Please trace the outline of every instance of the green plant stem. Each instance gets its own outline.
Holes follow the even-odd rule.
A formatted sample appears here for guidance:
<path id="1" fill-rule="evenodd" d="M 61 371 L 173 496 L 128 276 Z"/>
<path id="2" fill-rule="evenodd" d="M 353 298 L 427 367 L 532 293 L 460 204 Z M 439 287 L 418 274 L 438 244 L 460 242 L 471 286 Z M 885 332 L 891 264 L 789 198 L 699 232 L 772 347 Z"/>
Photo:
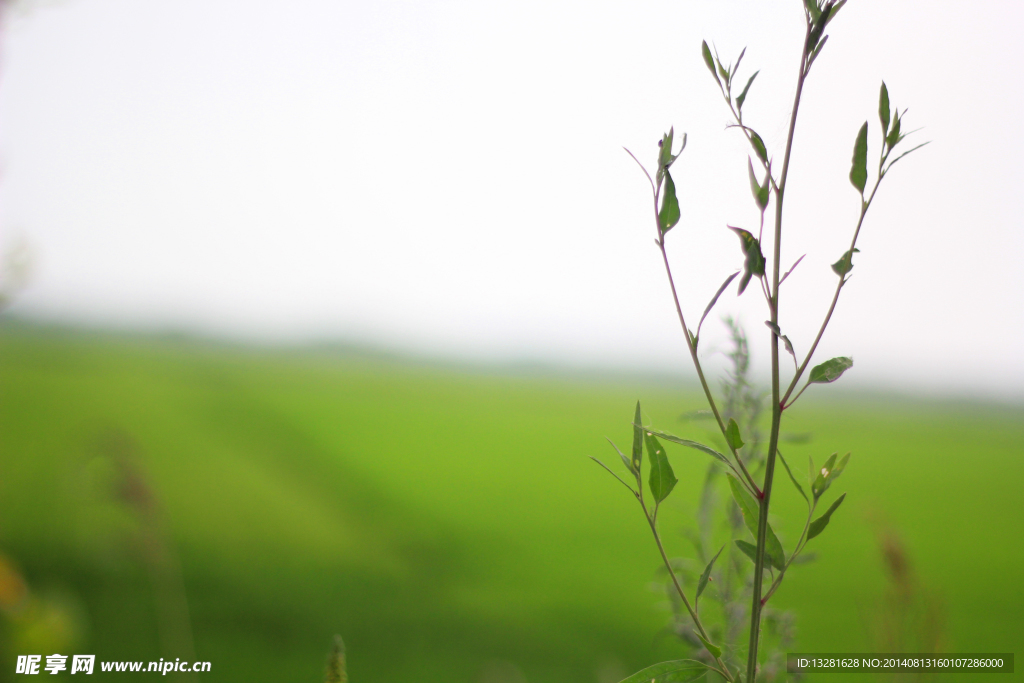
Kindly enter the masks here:
<path id="1" fill-rule="evenodd" d="M 666 568 L 678 593 L 694 624 L 703 638 L 710 643 L 711 639 L 703 626 L 697 613 L 691 605 L 683 590 L 664 548 L 656 527 L 657 506 L 653 515 L 650 514 L 641 493 L 637 498 L 647 519 Z M 733 679 L 720 657 L 712 655 L 718 666 L 717 672 L 732 683 Z"/>
<path id="2" fill-rule="evenodd" d="M 809 505 L 809 510 L 803 531 L 792 554 L 779 574 L 774 580 L 768 591 L 761 600 L 765 605 L 781 584 L 786 572 L 795 559 L 799 556 L 806 544 L 806 538 L 814 511 L 816 509 L 817 501 Z"/>
<path id="3" fill-rule="evenodd" d="M 820 328 L 804 360 L 797 370 L 782 400 L 783 404 L 788 400 L 809 363 L 828 325 L 836 307 L 841 291 L 847 280 L 846 274 L 840 276 L 830 305 Z M 881 181 L 884 176 L 880 174 L 875 183 L 871 193 L 866 201 L 862 199 L 862 205 L 859 218 L 850 246 L 850 253 L 855 248 L 859 234 L 868 210 L 873 200 Z"/>
<path id="4" fill-rule="evenodd" d="M 761 616 L 763 604 L 761 595 L 766 548 L 768 517 L 782 413 L 780 383 L 779 338 L 772 331 L 771 338 L 772 385 L 772 421 L 759 514 L 751 613 L 746 683 L 755 683 L 757 667 Z M 787 139 L 782 170 L 776 191 L 776 213 L 773 255 L 771 322 L 778 328 L 779 288 L 781 262 L 781 243 L 784 196 L 802 90 L 807 73 L 808 46 L 811 24 L 808 17 L 797 85 Z"/>
<path id="5" fill-rule="evenodd" d="M 722 418 L 705 377 L 697 353 L 697 348 L 692 339 L 688 330 L 679 300 L 668 260 L 663 237 L 657 243 L 662 255 L 678 317 L 681 324 L 689 351 L 704 392 L 726 443 L 746 478 L 746 482 L 752 489 L 751 493 L 760 497 L 760 489 L 746 468 L 736 449 L 732 446 L 727 435 L 726 425 Z"/>

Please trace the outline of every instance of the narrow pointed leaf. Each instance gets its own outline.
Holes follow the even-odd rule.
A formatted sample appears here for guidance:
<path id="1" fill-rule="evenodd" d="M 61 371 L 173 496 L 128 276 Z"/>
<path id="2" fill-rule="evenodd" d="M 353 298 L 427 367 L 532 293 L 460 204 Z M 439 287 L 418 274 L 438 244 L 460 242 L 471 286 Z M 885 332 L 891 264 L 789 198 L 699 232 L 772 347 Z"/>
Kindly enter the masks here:
<path id="1" fill-rule="evenodd" d="M 708 666 L 698 660 L 677 660 L 660 663 L 646 668 L 621 681 L 620 683 L 686 683 L 698 680 L 708 672 Z"/>
<path id="2" fill-rule="evenodd" d="M 787 336 L 782 334 L 780 328 L 769 320 L 764 322 L 782 342 L 783 341 L 784 346 L 787 352 L 796 360 L 795 352 L 791 342 Z"/>
<path id="3" fill-rule="evenodd" d="M 839 478 L 847 466 L 851 456 L 849 452 L 838 461 L 833 468 L 829 476 L 830 483 Z"/>
<path id="4" fill-rule="evenodd" d="M 668 433 L 652 430 L 648 430 L 652 435 L 666 440 L 667 441 L 699 450 L 728 465 L 731 465 L 727 457 L 710 447 L 695 441 L 690 440 L 675 436 Z"/>
<path id="5" fill-rule="evenodd" d="M 737 108 L 741 110 L 744 103 L 751 85 L 752 83 L 759 73 L 759 71 L 755 71 L 753 75 L 749 78 L 743 90 L 740 94 L 736 99 Z"/>
<path id="6" fill-rule="evenodd" d="M 813 22 L 817 22 L 817 21 L 821 14 L 821 11 L 817 4 L 815 0 L 804 0 L 805 6 L 810 14 L 811 18 Z"/>
<path id="7" fill-rule="evenodd" d="M 886 172 L 898 161 L 909 154 L 926 145 L 929 144 L 930 141 L 918 145 L 904 152 L 897 157 L 891 162 L 888 165 L 885 170 Z"/>
<path id="8" fill-rule="evenodd" d="M 883 138 L 887 135 L 889 129 L 890 117 L 890 110 L 889 99 L 886 85 L 883 80 L 880 88 L 879 107 L 879 116 L 883 131 Z"/>
<path id="9" fill-rule="evenodd" d="M 748 529 L 756 539 L 760 508 L 754 500 L 738 480 L 730 474 L 728 478 L 734 498 L 740 507 L 745 523 Z M 767 529 L 765 552 L 770 564 L 781 571 L 785 564 L 785 556 L 780 542 L 769 523 Z"/>
<path id="10" fill-rule="evenodd" d="M 850 174 L 850 179 L 855 188 L 859 190 L 863 196 L 867 178 L 867 135 L 868 125 L 865 121 L 859 132 L 855 143 Z"/>
<path id="11" fill-rule="evenodd" d="M 859 253 L 859 249 L 855 248 L 846 252 L 841 258 L 831 266 L 832 270 L 838 275 L 842 277 L 851 271 L 853 267 L 852 260 L 853 253 Z"/>
<path id="12" fill-rule="evenodd" d="M 741 242 L 741 248 L 745 256 L 744 273 L 740 283 L 738 294 L 742 294 L 750 280 L 754 276 L 762 276 L 765 272 L 765 260 L 758 241 L 749 231 L 731 226 L 727 226 L 736 233 Z"/>
<path id="13" fill-rule="evenodd" d="M 738 424 L 734 418 L 730 418 L 726 430 L 726 436 L 730 446 L 734 450 L 739 450 L 744 445 Z"/>
<path id="14" fill-rule="evenodd" d="M 821 51 L 827 42 L 829 36 L 825 35 L 816 45 L 813 51 L 808 59 L 808 67 L 814 62 Z"/>
<path id="15" fill-rule="evenodd" d="M 633 466 L 629 458 L 618 448 L 616 444 L 606 437 L 608 441 L 619 455 L 623 463 L 627 469 L 630 473 L 635 475 L 636 471 Z"/>
<path id="16" fill-rule="evenodd" d="M 900 138 L 901 119 L 898 112 L 893 116 L 892 127 L 888 135 L 886 136 L 885 141 L 890 149 L 896 145 Z"/>
<path id="17" fill-rule="evenodd" d="M 674 136 L 674 127 L 672 127 L 659 144 L 660 148 L 659 153 L 659 166 L 666 169 L 671 165 L 674 160 L 672 153 L 673 140 Z"/>
<path id="18" fill-rule="evenodd" d="M 750 130 L 751 138 L 751 143 L 757 155 L 764 163 L 768 163 L 768 155 L 763 141 L 759 135 L 752 130 Z"/>
<path id="19" fill-rule="evenodd" d="M 662 197 L 662 206 L 658 217 L 662 234 L 666 233 L 677 224 L 680 218 L 680 210 L 674 182 L 667 168 L 665 171 L 665 178 L 664 193 Z"/>
<path id="20" fill-rule="evenodd" d="M 785 280 L 796 268 L 806 255 L 806 253 L 797 259 L 797 261 L 791 267 L 783 276 L 780 280 L 779 284 L 781 285 Z"/>
<path id="21" fill-rule="evenodd" d="M 831 482 L 830 476 L 835 465 L 837 453 L 833 453 L 826 461 L 820 470 L 817 472 L 812 485 L 812 493 L 816 501 L 826 490 Z"/>
<path id="22" fill-rule="evenodd" d="M 639 472 L 642 463 L 643 445 L 643 432 L 640 401 L 636 405 L 635 414 L 633 424 L 633 436 L 631 457 L 633 466 Z"/>
<path id="23" fill-rule="evenodd" d="M 744 47 L 736 61 L 735 65 L 732 69 L 732 73 L 735 75 L 738 71 L 746 50 L 748 48 Z"/>
<path id="24" fill-rule="evenodd" d="M 699 579 L 696 591 L 696 597 L 699 599 L 708 584 L 711 572 L 716 561 L 723 551 L 725 546 L 723 546 L 709 562 L 701 575 Z"/>
<path id="25" fill-rule="evenodd" d="M 716 81 L 721 86 L 721 82 L 716 71 L 714 61 L 709 47 L 706 41 L 702 41 L 702 57 L 708 69 L 710 70 Z"/>
<path id="26" fill-rule="evenodd" d="M 833 382 L 837 379 L 847 370 L 854 365 L 852 358 L 846 357 L 836 357 L 814 367 L 811 371 L 809 381 L 811 383 L 829 383 Z"/>
<path id="27" fill-rule="evenodd" d="M 670 465 L 664 448 L 652 434 L 648 433 L 644 436 L 650 462 L 649 487 L 656 502 L 660 504 L 663 500 L 667 498 L 678 481 L 675 476 Z"/>
<path id="28" fill-rule="evenodd" d="M 735 544 L 752 562 L 756 564 L 756 548 L 753 544 L 741 539 L 736 539 Z"/>
<path id="29" fill-rule="evenodd" d="M 701 636 L 699 632 L 694 631 L 694 632 L 703 644 L 707 650 L 713 657 L 717 658 L 721 657 L 722 651 L 720 647 L 713 644 L 705 638 Z"/>
<path id="30" fill-rule="evenodd" d="M 808 497 L 803 488 L 797 481 L 784 457 L 782 456 L 781 451 L 776 450 L 777 453 L 791 481 L 804 499 L 809 502 Z"/>
<path id="31" fill-rule="evenodd" d="M 719 299 L 721 295 L 730 283 L 739 275 L 739 270 L 731 275 L 725 280 L 707 306 L 699 322 L 697 334 L 699 336 L 702 324 Z"/>
<path id="32" fill-rule="evenodd" d="M 767 176 L 763 183 L 758 181 L 755 175 L 750 158 L 748 156 L 748 172 L 750 185 L 753 197 L 758 208 L 763 212 L 767 206 L 769 199 Z"/>
<path id="33" fill-rule="evenodd" d="M 807 539 L 810 540 L 819 535 L 827 526 L 833 513 L 835 512 L 845 499 L 845 492 L 840 497 L 836 499 L 826 512 L 823 515 L 811 522 L 808 529 Z"/>

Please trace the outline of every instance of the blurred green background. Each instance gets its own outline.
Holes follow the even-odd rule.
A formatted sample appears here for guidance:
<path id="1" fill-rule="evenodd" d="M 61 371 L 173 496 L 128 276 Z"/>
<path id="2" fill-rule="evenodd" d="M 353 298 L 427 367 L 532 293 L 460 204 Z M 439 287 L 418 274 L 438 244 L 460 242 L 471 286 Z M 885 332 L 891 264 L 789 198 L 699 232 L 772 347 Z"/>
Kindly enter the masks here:
<path id="1" fill-rule="evenodd" d="M 678 422 L 680 413 L 703 407 L 693 390 L 641 378 L 560 376 L 448 367 L 343 350 L 267 350 L 178 339 L 71 332 L 7 321 L 0 328 L 0 576 L 4 636 L 0 680 L 12 680 L 16 653 L 95 653 L 98 659 L 150 660 L 194 646 L 195 658 L 213 662 L 205 681 L 320 681 L 333 633 L 345 636 L 351 681 L 610 682 L 657 660 L 687 656 L 682 646 L 662 632 L 668 621 L 664 595 L 652 587 L 659 558 L 635 502 L 586 456 L 618 463 L 604 436 L 628 445 L 633 404 L 639 398 L 652 425 L 700 439 L 703 429 Z M 836 488 L 850 494 L 826 533 L 813 542 L 819 561 L 792 570 L 776 602 L 797 612 L 800 651 L 863 651 L 873 646 L 872 626 L 891 589 L 882 548 L 903 554 L 949 651 L 1020 651 L 1024 608 L 1021 547 L 1024 411 L 1020 406 L 849 393 L 836 386 L 811 390 L 793 411 L 789 429 L 814 434 L 807 444 L 790 446 L 790 463 L 850 450 L 854 459 Z M 661 521 L 670 555 L 693 553 L 681 530 L 692 525 L 694 501 L 707 465 L 701 454 L 670 446 L 670 459 L 680 480 Z M 774 524 L 787 547 L 800 532 L 802 501 L 784 477 L 777 488 Z"/>

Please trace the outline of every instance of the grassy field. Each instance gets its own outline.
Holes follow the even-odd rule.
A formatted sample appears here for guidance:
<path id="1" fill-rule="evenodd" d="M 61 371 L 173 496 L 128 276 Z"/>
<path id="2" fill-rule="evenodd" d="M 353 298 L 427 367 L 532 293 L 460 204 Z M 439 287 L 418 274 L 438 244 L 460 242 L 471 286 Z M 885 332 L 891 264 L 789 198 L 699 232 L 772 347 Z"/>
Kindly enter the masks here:
<path id="1" fill-rule="evenodd" d="M 153 552 L 178 559 L 198 658 L 213 662 L 205 681 L 318 681 L 333 633 L 345 636 L 353 683 L 394 681 L 491 683 L 604 682 L 660 659 L 685 657 L 682 647 L 657 634 L 668 623 L 662 597 L 650 588 L 659 559 L 634 502 L 588 455 L 613 461 L 604 436 L 628 444 L 633 403 L 640 398 L 653 425 L 685 433 L 677 415 L 701 406 L 698 395 L 640 381 L 521 377 L 325 352 L 272 352 L 179 341 L 62 333 L 8 324 L 0 332 L 0 550 L 24 577 L 51 626 L 27 634 L 5 625 L 0 680 L 13 680 L 13 655 L 51 646 L 104 659 L 151 660 L 164 656 L 159 625 L 179 581 L 147 570 Z M 790 447 L 792 462 L 852 450 L 852 463 L 836 487 L 851 494 L 825 534 L 814 541 L 820 560 L 792 571 L 776 602 L 797 612 L 801 651 L 861 651 L 870 647 L 870 616 L 887 586 L 874 529 L 883 523 L 900 532 L 915 574 L 943 608 L 947 650 L 1021 652 L 1024 639 L 1020 483 L 1024 478 L 1024 408 L 849 395 L 828 387 L 808 394 L 794 411 L 792 429 L 814 431 L 809 444 Z M 679 482 L 663 522 L 670 553 L 691 552 L 678 530 L 691 523 L 694 499 L 707 464 L 697 452 L 669 451 Z M 798 536 L 802 501 L 784 479 L 778 487 L 777 526 L 785 544 Z M 116 483 L 111 463 L 121 456 L 156 501 L 153 508 Z"/>

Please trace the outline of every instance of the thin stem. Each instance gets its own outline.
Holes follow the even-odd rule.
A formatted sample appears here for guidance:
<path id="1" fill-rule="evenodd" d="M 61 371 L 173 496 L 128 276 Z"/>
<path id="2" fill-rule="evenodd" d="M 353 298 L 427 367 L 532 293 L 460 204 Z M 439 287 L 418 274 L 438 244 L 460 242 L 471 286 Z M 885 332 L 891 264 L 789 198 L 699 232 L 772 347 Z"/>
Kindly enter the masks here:
<path id="1" fill-rule="evenodd" d="M 746 683 L 754 683 L 756 677 L 762 606 L 761 596 L 767 534 L 768 516 L 782 413 L 782 403 L 780 399 L 780 385 L 779 340 L 772 330 L 771 339 L 772 381 L 772 420 L 762 496 L 760 502 L 753 588 Z M 773 258 L 773 304 L 771 308 L 772 325 L 778 326 L 782 223 L 784 198 L 800 101 L 807 70 L 808 46 L 811 24 L 808 16 L 799 73 L 781 174 L 776 191 L 776 213 Z"/>
<path id="2" fill-rule="evenodd" d="M 698 615 L 691 605 L 683 590 L 664 548 L 656 527 L 657 505 L 653 515 L 649 513 L 648 509 L 641 496 L 637 496 L 651 529 L 666 568 L 679 595 L 701 637 L 710 642 L 710 637 L 702 624 Z M 729 671 L 719 656 L 712 655 L 720 668 L 718 672 L 731 683 L 734 679 L 727 672 Z"/>
<path id="3" fill-rule="evenodd" d="M 784 404 L 789 398 L 810 361 L 829 323 L 838 301 L 841 291 L 847 279 L 844 273 L 839 278 L 833 298 L 820 328 L 804 360 L 797 370 L 782 400 Z M 879 174 L 871 193 L 866 201 L 862 199 L 862 206 L 858 222 L 850 246 L 851 258 L 852 260 L 852 251 L 855 247 L 867 212 L 872 202 L 884 175 Z"/>
<path id="4" fill-rule="evenodd" d="M 739 465 L 746 479 L 745 485 L 752 487 L 751 493 L 760 499 L 761 492 L 736 450 L 729 441 L 725 425 L 705 377 L 697 353 L 697 348 L 694 344 L 686 325 L 668 259 L 663 237 L 657 241 L 657 243 L 662 255 L 678 317 L 681 324 L 689 351 L 704 392 L 724 438 L 734 458 Z"/>
<path id="5" fill-rule="evenodd" d="M 762 599 L 762 605 L 767 604 L 768 601 L 780 585 L 786 572 L 797 556 L 801 553 L 807 542 L 806 538 L 813 513 L 817 504 L 817 500 L 813 504 L 809 504 L 809 510 L 805 526 L 794 550 L 778 577 L 776 577 L 768 591 Z"/>

